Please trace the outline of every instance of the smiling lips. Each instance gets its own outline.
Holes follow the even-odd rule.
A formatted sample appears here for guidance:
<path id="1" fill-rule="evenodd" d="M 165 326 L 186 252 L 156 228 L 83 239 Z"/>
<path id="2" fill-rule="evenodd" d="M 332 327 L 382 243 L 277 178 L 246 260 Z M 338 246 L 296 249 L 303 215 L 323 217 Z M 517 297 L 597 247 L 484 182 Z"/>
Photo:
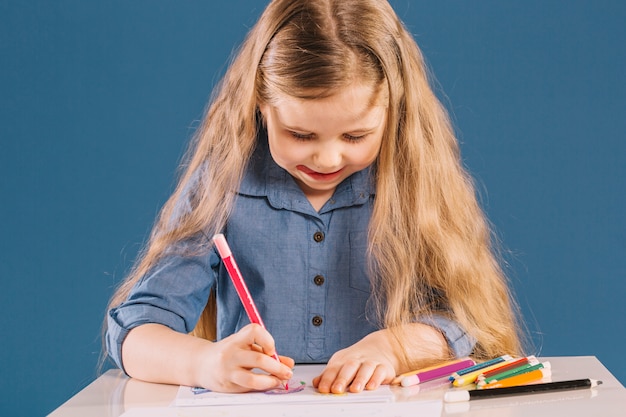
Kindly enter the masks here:
<path id="1" fill-rule="evenodd" d="M 297 169 L 302 172 L 314 179 L 318 181 L 331 181 L 335 179 L 340 175 L 343 170 L 343 168 L 334 172 L 328 173 L 322 173 L 312 170 L 307 167 L 303 165 L 297 165 Z"/>

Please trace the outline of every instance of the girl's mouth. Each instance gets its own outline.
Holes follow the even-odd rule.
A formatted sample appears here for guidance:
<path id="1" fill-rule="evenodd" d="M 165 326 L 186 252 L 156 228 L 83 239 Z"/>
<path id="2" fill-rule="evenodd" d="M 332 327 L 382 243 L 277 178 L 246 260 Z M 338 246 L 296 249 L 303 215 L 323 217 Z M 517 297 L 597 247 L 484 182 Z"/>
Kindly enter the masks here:
<path id="1" fill-rule="evenodd" d="M 335 179 L 340 176 L 340 175 L 343 170 L 343 168 L 333 172 L 327 173 L 323 173 L 315 171 L 303 165 L 299 165 L 295 168 L 312 178 L 318 181 L 331 181 Z"/>

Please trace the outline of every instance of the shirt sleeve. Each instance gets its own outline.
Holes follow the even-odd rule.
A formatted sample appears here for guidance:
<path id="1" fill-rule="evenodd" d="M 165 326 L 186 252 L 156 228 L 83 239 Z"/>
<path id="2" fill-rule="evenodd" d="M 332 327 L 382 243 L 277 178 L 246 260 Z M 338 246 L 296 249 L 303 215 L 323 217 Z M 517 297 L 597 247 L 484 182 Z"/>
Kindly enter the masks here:
<path id="1" fill-rule="evenodd" d="M 133 287 L 127 299 L 121 304 L 108 311 L 107 320 L 106 345 L 108 354 L 118 367 L 124 371 L 121 354 L 122 343 L 130 330 L 142 324 L 151 323 L 161 324 L 181 333 L 188 333 L 193 330 L 207 302 L 210 291 L 215 281 L 215 275 L 212 267 L 220 262 L 213 249 L 207 255 L 194 257 L 176 256 L 166 257 L 160 262 Z"/>
<path id="2" fill-rule="evenodd" d="M 476 343 L 475 339 L 468 334 L 466 332 L 458 323 L 443 315 L 435 313 L 427 317 L 422 317 L 417 321 L 435 328 L 442 332 L 452 352 L 456 358 L 459 358 L 469 356 L 472 352 Z"/>

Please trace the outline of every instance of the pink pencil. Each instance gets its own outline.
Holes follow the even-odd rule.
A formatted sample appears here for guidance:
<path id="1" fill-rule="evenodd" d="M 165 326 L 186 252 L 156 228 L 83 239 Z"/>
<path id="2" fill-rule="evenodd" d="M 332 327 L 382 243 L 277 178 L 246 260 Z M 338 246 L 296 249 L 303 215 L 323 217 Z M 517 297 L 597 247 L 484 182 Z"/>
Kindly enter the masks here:
<path id="1" fill-rule="evenodd" d="M 464 360 L 447 365 L 437 368 L 418 373 L 414 375 L 408 376 L 402 379 L 401 384 L 404 387 L 415 385 L 424 382 L 448 376 L 453 373 L 462 369 L 475 365 L 475 361 L 471 359 Z"/>
<path id="2" fill-rule="evenodd" d="M 238 295 L 251 322 L 258 324 L 265 329 L 266 328 L 239 269 L 232 254 L 231 250 L 223 234 L 217 234 L 213 236 L 213 240 L 220 255 L 224 263 Z M 276 352 L 272 357 L 280 363 L 280 360 Z M 288 389 L 288 385 L 285 383 L 285 389 Z"/>

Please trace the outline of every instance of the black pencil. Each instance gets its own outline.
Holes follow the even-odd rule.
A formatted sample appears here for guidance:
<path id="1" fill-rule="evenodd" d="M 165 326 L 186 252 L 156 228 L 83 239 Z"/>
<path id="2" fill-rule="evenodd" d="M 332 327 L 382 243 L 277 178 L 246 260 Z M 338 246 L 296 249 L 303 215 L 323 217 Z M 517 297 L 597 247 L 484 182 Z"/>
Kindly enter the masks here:
<path id="1" fill-rule="evenodd" d="M 465 390 L 459 389 L 446 392 L 444 396 L 444 401 L 449 402 L 461 402 L 475 399 L 488 398 L 501 396 L 520 395 L 547 392 L 579 389 L 592 388 L 602 384 L 602 381 L 590 379 L 581 379 L 575 380 L 533 384 L 510 387 L 495 388 L 487 389 Z"/>

